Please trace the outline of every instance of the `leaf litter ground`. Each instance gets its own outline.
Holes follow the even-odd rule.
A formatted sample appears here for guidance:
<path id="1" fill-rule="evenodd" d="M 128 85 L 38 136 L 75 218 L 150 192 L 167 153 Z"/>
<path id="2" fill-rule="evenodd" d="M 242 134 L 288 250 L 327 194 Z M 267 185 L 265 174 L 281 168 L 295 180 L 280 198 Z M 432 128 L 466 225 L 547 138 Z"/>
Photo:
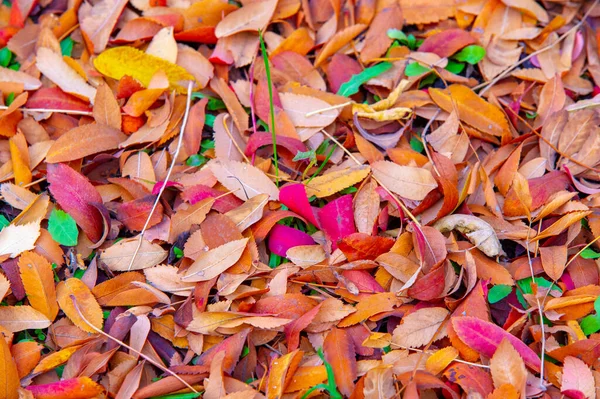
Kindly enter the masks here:
<path id="1" fill-rule="evenodd" d="M 600 174 L 600 69 L 598 0 L 572 3 L 504 0 L 389 0 L 348 2 L 308 1 L 141 0 L 53 1 L 17 0 L 0 4 L 0 196 L 0 398 L 308 398 L 485 397 L 595 398 L 599 384 L 600 324 Z"/>

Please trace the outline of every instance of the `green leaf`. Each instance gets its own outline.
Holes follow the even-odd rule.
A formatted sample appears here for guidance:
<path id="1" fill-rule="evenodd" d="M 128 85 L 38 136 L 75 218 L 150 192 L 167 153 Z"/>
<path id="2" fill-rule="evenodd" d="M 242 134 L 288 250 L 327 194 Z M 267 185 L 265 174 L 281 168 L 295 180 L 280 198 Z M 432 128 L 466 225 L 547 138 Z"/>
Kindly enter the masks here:
<path id="1" fill-rule="evenodd" d="M 316 158 L 316 154 L 314 150 L 309 150 L 304 152 L 300 151 L 297 152 L 293 159 L 293 161 L 297 161 L 304 160 L 308 159 L 311 160 Z"/>
<path id="2" fill-rule="evenodd" d="M 67 56 L 71 57 L 73 49 L 74 41 L 69 37 L 68 37 L 60 42 L 61 52 L 63 56 Z"/>
<path id="3" fill-rule="evenodd" d="M 186 165 L 189 166 L 200 166 L 207 162 L 207 158 L 204 156 L 200 154 L 196 154 L 191 156 L 186 160 Z"/>
<path id="4" fill-rule="evenodd" d="M 600 315 L 600 296 L 595 300 L 594 304 L 594 308 L 597 314 Z"/>
<path id="5" fill-rule="evenodd" d="M 210 128 L 214 127 L 214 123 L 216 119 L 216 118 L 214 115 L 210 114 L 206 114 L 205 118 L 205 122 L 207 126 L 212 127 Z"/>
<path id="6" fill-rule="evenodd" d="M 600 258 L 600 253 L 599 253 L 588 247 L 589 248 L 585 248 L 581 253 L 580 256 L 585 259 L 596 259 Z"/>
<path id="7" fill-rule="evenodd" d="M 215 144 L 214 140 L 210 139 L 203 139 L 201 143 L 201 147 L 200 152 L 203 153 L 208 150 L 210 149 L 214 149 L 215 148 Z"/>
<path id="8" fill-rule="evenodd" d="M 453 58 L 459 61 L 466 62 L 473 65 L 476 64 L 484 58 L 486 54 L 486 52 L 484 48 L 480 46 L 476 45 L 470 45 L 455 54 Z"/>
<path id="9" fill-rule="evenodd" d="M 8 226 L 10 223 L 8 219 L 3 215 L 0 215 L 0 231 L 4 228 Z"/>
<path id="10" fill-rule="evenodd" d="M 357 192 L 359 190 L 356 187 L 352 186 L 345 189 L 344 189 L 339 192 L 341 195 L 350 194 Z"/>
<path id="11" fill-rule="evenodd" d="M 512 287 L 508 285 L 495 285 L 489 290 L 488 295 L 488 300 L 490 304 L 492 304 L 496 303 L 505 298 L 512 292 Z"/>
<path id="12" fill-rule="evenodd" d="M 19 64 L 21 63 L 15 62 L 9 66 L 9 69 L 16 70 L 14 71 L 19 71 L 21 65 Z"/>
<path id="13" fill-rule="evenodd" d="M 395 40 L 402 42 L 408 43 L 408 38 L 406 34 L 402 31 L 397 29 L 388 29 L 387 34 L 388 37 Z"/>
<path id="14" fill-rule="evenodd" d="M 405 75 L 409 77 L 413 76 L 417 76 L 426 73 L 431 72 L 431 69 L 424 66 L 423 66 L 417 62 L 413 62 L 409 64 L 408 64 L 405 69 Z"/>
<path id="15" fill-rule="evenodd" d="M 182 250 L 176 246 L 173 247 L 173 252 L 176 256 L 178 259 L 182 258 L 184 254 Z"/>
<path id="16" fill-rule="evenodd" d="M 532 280 L 531 276 L 517 281 L 518 287 L 526 294 L 533 294 L 533 289 L 531 288 Z M 552 289 L 562 293 L 562 290 L 552 282 L 542 277 L 535 277 L 535 283 L 540 287 L 548 289 L 552 286 Z"/>
<path id="17" fill-rule="evenodd" d="M 417 138 L 418 137 L 413 136 L 410 141 L 410 145 L 413 150 L 420 153 L 424 150 L 424 147 L 422 141 Z"/>
<path id="18" fill-rule="evenodd" d="M 463 63 L 457 62 L 450 60 L 449 60 L 447 65 L 445 69 L 454 74 L 460 74 L 464 69 L 466 65 Z"/>
<path id="19" fill-rule="evenodd" d="M 9 47 L 5 47 L 0 50 L 0 66 L 4 67 L 8 67 L 13 57 L 13 53 L 7 48 Z"/>
<path id="20" fill-rule="evenodd" d="M 55 241 L 64 246 L 73 246 L 77 245 L 78 239 L 78 231 L 77 226 L 73 218 L 67 213 L 61 210 L 54 209 L 49 217 L 48 226 L 48 230 Z"/>
<path id="21" fill-rule="evenodd" d="M 593 315 L 589 315 L 583 318 L 580 323 L 581 328 L 585 335 L 589 335 L 598 332 L 600 329 L 600 317 L 597 313 Z"/>
<path id="22" fill-rule="evenodd" d="M 192 399 L 200 397 L 201 393 L 196 393 L 193 392 L 189 393 L 183 393 L 166 395 L 156 396 L 149 398 L 152 399 Z"/>
<path id="23" fill-rule="evenodd" d="M 339 95 L 347 97 L 357 93 L 361 85 L 365 83 L 371 79 L 376 77 L 380 75 L 388 70 L 392 67 L 392 63 L 387 62 L 383 62 L 378 64 L 371 67 L 365 69 L 361 72 L 352 76 L 350 80 L 341 85 L 337 93 Z"/>
<path id="24" fill-rule="evenodd" d="M 6 101 L 6 105 L 9 106 L 11 105 L 15 98 L 15 94 L 16 93 L 12 92 L 8 94 Z"/>

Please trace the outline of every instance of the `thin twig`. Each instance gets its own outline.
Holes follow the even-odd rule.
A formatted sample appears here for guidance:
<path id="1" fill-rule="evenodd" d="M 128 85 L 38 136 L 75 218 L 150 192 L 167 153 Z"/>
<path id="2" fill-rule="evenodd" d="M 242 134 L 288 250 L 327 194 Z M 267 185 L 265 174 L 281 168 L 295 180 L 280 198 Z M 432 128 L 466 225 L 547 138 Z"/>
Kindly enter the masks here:
<path id="1" fill-rule="evenodd" d="M 569 266 L 580 254 L 600 239 L 600 235 L 596 237 L 590 242 L 586 245 L 579 251 L 566 263 L 565 268 Z"/>
<path id="2" fill-rule="evenodd" d="M 71 110 L 57 109 L 31 108 L 21 107 L 16 109 L 24 112 L 41 113 L 49 113 L 47 112 L 56 113 L 61 113 L 66 114 L 79 115 L 92 116 L 94 112 L 90 111 Z M 0 110 L 6 110 L 10 107 L 2 105 L 0 106 Z"/>
<path id="3" fill-rule="evenodd" d="M 347 102 L 320 109 L 316 110 L 314 110 L 305 114 L 305 117 L 310 117 L 317 114 L 333 110 L 335 110 L 346 107 L 347 106 L 353 104 L 353 101 L 349 101 Z"/>
<path id="4" fill-rule="evenodd" d="M 74 295 L 70 295 L 73 305 L 79 316 L 88 326 L 98 333 L 115 342 L 131 351 L 135 353 L 150 363 L 164 372 L 172 376 L 182 383 L 188 388 L 197 394 L 199 392 L 196 389 L 175 373 L 154 360 L 148 356 L 140 352 L 116 338 L 105 332 L 94 325 L 85 317 L 81 311 Z"/>
<path id="5" fill-rule="evenodd" d="M 505 77 L 516 68 L 536 56 L 550 49 L 565 39 L 569 35 L 580 27 L 598 4 L 600 0 L 595 0 L 594 4 L 589 9 L 584 15 L 581 20 L 552 43 L 532 53 L 510 66 L 492 80 L 489 82 L 485 82 L 473 88 L 474 90 L 483 89 L 479 92 L 479 96 L 481 96 L 490 88 Z"/>
<path id="6" fill-rule="evenodd" d="M 378 179 L 374 176 L 371 177 L 393 198 L 403 211 L 416 225 L 420 227 L 421 225 L 414 215 L 408 209 L 398 197 L 393 193 Z M 335 138 L 324 130 L 320 131 L 329 138 L 339 147 L 352 159 L 359 165 L 361 165 L 361 162 Z"/>
<path id="7" fill-rule="evenodd" d="M 178 157 L 182 145 L 185 127 L 186 127 L 189 116 L 192 96 L 193 81 L 189 81 L 187 91 L 187 98 L 185 111 L 179 135 L 176 149 L 166 176 L 152 207 L 141 232 L 140 232 L 137 246 L 134 252 L 128 267 L 128 271 L 130 271 L 133 265 L 137 255 L 141 247 L 143 239 L 143 236 L 150 222 L 152 216 L 166 187 Z"/>
<path id="8" fill-rule="evenodd" d="M 540 378 L 540 384 L 539 388 L 546 392 L 546 388 L 543 383 L 544 379 L 544 369 L 546 340 L 545 335 L 545 330 L 543 310 L 539 298 L 536 293 L 535 296 L 538 308 L 539 318 L 540 318 L 539 323 L 541 330 L 541 355 Z M 527 232 L 526 243 L 526 248 L 528 261 L 528 265 L 530 270 L 531 277 L 533 283 L 535 281 L 535 277 L 529 245 L 530 245 L 531 219 L 529 221 L 529 227 Z"/>

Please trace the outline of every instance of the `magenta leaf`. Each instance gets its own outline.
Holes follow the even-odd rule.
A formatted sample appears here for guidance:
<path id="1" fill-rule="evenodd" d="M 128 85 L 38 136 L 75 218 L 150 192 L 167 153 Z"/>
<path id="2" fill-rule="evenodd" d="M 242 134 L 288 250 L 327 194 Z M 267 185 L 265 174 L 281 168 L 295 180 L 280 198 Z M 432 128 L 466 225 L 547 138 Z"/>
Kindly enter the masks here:
<path id="1" fill-rule="evenodd" d="M 302 245 L 311 245 L 315 243 L 311 236 L 299 230 L 283 225 L 275 225 L 271 230 L 268 245 L 270 251 L 280 256 L 285 257 L 288 249 L 294 247 Z"/>
<path id="2" fill-rule="evenodd" d="M 318 215 L 321 222 L 321 228 L 327 237 L 332 243 L 332 250 L 336 250 L 338 241 L 351 234 L 356 232 L 352 203 L 352 195 L 345 195 L 331 202 L 319 210 Z"/>

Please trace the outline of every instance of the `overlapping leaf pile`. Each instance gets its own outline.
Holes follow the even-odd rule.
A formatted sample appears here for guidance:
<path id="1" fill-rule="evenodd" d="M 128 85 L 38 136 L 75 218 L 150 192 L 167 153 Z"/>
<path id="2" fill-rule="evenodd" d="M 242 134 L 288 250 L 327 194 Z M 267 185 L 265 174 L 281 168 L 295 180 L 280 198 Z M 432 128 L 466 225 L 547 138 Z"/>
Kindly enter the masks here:
<path id="1" fill-rule="evenodd" d="M 595 398 L 599 386 L 600 322 L 600 245 L 600 66 L 598 1 L 455 0 L 258 0 L 254 1 L 198 0 L 17 0 L 0 5 L 0 172 L 2 204 L 0 208 L 0 398 L 280 398 L 333 397 L 372 398 L 467 397 L 498 398 L 543 397 Z"/>

